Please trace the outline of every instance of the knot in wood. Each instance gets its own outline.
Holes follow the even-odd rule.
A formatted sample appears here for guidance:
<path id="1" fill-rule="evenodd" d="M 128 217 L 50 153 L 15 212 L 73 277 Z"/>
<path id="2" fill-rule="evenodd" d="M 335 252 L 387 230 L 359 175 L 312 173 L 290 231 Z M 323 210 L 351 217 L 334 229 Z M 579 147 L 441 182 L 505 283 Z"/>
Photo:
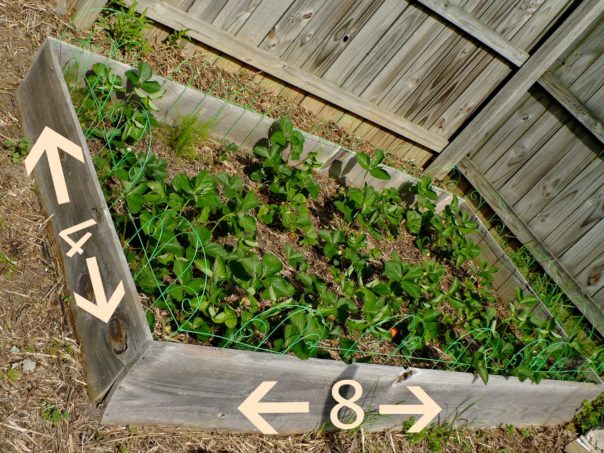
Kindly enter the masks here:
<path id="1" fill-rule="evenodd" d="M 114 353 L 119 355 L 126 351 L 127 347 L 127 329 L 125 324 L 120 318 L 113 314 L 109 322 L 108 331 L 108 339 L 110 346 Z"/>

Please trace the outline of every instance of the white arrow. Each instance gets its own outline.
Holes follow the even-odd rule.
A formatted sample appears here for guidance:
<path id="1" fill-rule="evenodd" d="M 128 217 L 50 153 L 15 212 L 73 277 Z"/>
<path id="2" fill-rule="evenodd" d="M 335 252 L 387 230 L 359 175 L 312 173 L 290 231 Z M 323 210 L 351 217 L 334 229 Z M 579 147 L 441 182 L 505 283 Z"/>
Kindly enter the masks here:
<path id="1" fill-rule="evenodd" d="M 31 175 L 34 168 L 45 152 L 46 153 L 49 165 L 50 172 L 58 202 L 60 204 L 68 203 L 70 201 L 66 185 L 65 177 L 63 171 L 59 155 L 59 148 L 84 163 L 84 155 L 81 147 L 48 127 L 45 127 L 30 151 L 27 157 L 24 161 L 26 169 L 28 175 Z"/>
<path id="2" fill-rule="evenodd" d="M 121 280 L 108 302 L 103 285 L 96 257 L 86 259 L 89 274 L 91 281 L 96 305 L 85 298 L 74 292 L 76 304 L 83 309 L 104 322 L 107 323 L 125 294 L 124 286 Z"/>
<path id="3" fill-rule="evenodd" d="M 275 385 L 278 381 L 263 381 L 241 404 L 238 409 L 242 414 L 264 434 L 278 434 L 276 430 L 259 414 L 263 413 L 309 413 L 309 402 L 275 402 L 269 403 L 260 401 Z"/>
<path id="4" fill-rule="evenodd" d="M 408 389 L 420 400 L 422 404 L 410 405 L 379 405 L 379 415 L 422 415 L 407 432 L 417 433 L 427 426 L 433 418 L 441 412 L 441 407 L 437 405 L 435 401 L 418 386 L 408 386 Z"/>

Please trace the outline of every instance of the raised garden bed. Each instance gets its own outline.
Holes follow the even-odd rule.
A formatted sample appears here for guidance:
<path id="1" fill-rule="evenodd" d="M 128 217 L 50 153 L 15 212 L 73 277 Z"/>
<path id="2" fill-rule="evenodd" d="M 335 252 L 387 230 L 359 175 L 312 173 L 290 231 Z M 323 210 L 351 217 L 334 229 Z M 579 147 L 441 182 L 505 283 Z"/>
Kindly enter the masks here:
<path id="1" fill-rule="evenodd" d="M 168 81 L 159 80 L 166 92 L 159 97 L 159 85 L 149 84 L 143 66 L 126 77 L 157 103 L 159 121 L 180 125 L 184 116 L 194 114 L 205 121 L 213 119 L 210 134 L 245 148 L 268 138 L 267 147 L 255 147 L 256 158 L 239 151 L 228 160 L 213 159 L 212 170 L 228 174 L 215 177 L 187 169 L 190 175 L 175 175 L 147 153 L 136 155 L 139 132 L 108 138 L 107 130 L 96 131 L 113 149 L 96 152 L 96 165 L 120 233 L 119 240 L 98 184 L 79 120 L 90 126 L 96 121 L 85 117 L 86 92 L 78 92 L 77 78 L 70 78 L 69 71 L 83 71 L 100 62 L 87 80 L 118 86 L 120 81 L 106 72 L 108 67 L 122 76 L 128 67 L 53 40 L 47 42 L 19 93 L 27 135 L 34 140 L 46 125 L 84 147 L 87 166 L 65 160 L 72 181 L 88 193 L 68 207 L 54 205 L 49 197 L 48 169 L 35 169 L 43 205 L 55 217 L 51 223 L 55 234 L 72 225 L 85 213 L 102 212 L 96 244 L 101 270 L 107 270 L 106 286 L 113 288 L 123 280 L 127 294 L 107 326 L 72 305 L 76 328 L 86 356 L 91 396 L 101 398 L 112 388 L 103 418 L 108 422 L 162 422 L 242 431 L 253 428 L 235 408 L 263 379 L 280 381 L 267 400 L 311 400 L 310 414 L 280 416 L 282 433 L 318 428 L 328 420 L 330 384 L 340 379 L 355 378 L 381 399 L 368 398 L 362 403 L 367 412 L 382 404 L 410 399 L 405 385 L 421 385 L 443 408 L 443 418 L 460 413 L 473 423 L 553 423 L 569 418 L 583 399 L 599 392 L 595 384 L 543 381 L 537 385 L 488 374 L 489 369 L 538 380 L 547 374 L 563 378 L 576 362 L 566 349 L 555 356 L 554 346 L 568 347 L 555 325 L 530 294 L 511 307 L 491 294 L 488 271 L 471 263 L 478 253 L 464 235 L 473 232 L 483 245 L 485 259 L 502 262 L 507 273 L 494 280 L 504 299 L 513 288 L 525 285 L 478 221 L 451 204 L 451 196 L 407 175 L 381 167 L 377 162 L 295 131 L 285 121 L 271 129 L 272 120 Z M 146 312 L 159 338 L 188 330 L 195 341 L 214 345 L 295 353 L 299 357 L 317 356 L 414 366 L 438 363 L 442 368 L 472 370 L 489 383 L 484 386 L 475 374 L 319 360 L 302 361 L 294 357 L 152 341 L 122 249 L 124 244 L 139 288 L 160 302 Z M 287 151 L 298 163 L 314 153 L 324 172 L 357 189 L 345 189 L 323 175 L 316 186 L 312 172 L 287 166 L 280 151 Z M 64 258 L 68 286 L 80 294 L 87 288 L 82 257 Z M 53 99 L 35 113 L 27 107 L 44 91 L 43 82 L 52 86 Z M 371 421 L 372 430 L 399 423 L 403 418 L 385 416 Z M 66 70 L 80 115 L 78 120 L 61 73 Z M 140 108 L 145 93 L 140 92 L 134 108 Z M 370 197 L 381 202 L 362 203 Z"/>

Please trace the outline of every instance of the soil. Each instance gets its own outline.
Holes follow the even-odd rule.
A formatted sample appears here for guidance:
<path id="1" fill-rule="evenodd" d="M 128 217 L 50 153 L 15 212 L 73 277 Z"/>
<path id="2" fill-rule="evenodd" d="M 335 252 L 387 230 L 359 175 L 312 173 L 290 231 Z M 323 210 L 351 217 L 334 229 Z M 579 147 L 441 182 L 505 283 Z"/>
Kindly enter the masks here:
<path id="1" fill-rule="evenodd" d="M 157 427 L 99 426 L 99 411 L 87 398 L 79 348 L 63 312 L 64 283 L 47 251 L 46 218 L 41 214 L 32 182 L 25 174 L 22 164 L 14 164 L 8 156 L 10 150 L 3 141 L 22 138 L 19 112 L 14 99 L 14 92 L 46 36 L 65 37 L 66 23 L 53 12 L 54 3 L 50 0 L 0 0 L 0 29 L 4 30 L 0 48 L 0 138 L 3 143 L 0 147 L 0 253 L 8 259 L 0 264 L 0 451 L 5 452 L 240 452 L 371 452 L 430 451 L 425 440 L 413 446 L 402 432 L 310 434 L 284 437 L 203 433 Z M 454 430 L 444 442 L 444 451 L 455 452 L 509 451 L 514 452 L 559 452 L 576 437 L 575 429 L 556 426 L 524 429 Z M 153 54 L 157 59 L 168 58 L 159 50 Z"/>
<path id="2" fill-rule="evenodd" d="M 170 145 L 170 140 L 174 130 L 170 125 L 163 124 L 155 129 L 151 138 L 147 138 L 137 145 L 135 151 L 144 153 L 150 151 L 167 162 L 168 181 L 181 172 L 193 178 L 203 169 L 214 175 L 222 172 L 243 178 L 246 191 L 253 191 L 262 203 L 274 203 L 269 192 L 248 177 L 250 166 L 261 161 L 248 150 L 229 152 L 223 144 L 209 140 L 198 145 L 195 151 L 186 156 L 178 156 Z M 302 290 L 302 286 L 295 278 L 296 270 L 288 265 L 284 246 L 290 244 L 303 253 L 308 266 L 308 273 L 324 279 L 334 293 L 343 296 L 339 284 L 334 280 L 329 262 L 324 258 L 320 247 L 300 246 L 296 244 L 297 235 L 258 221 L 255 252 L 260 256 L 269 253 L 278 257 L 283 265 L 282 275 L 295 287 Z M 370 357 L 370 363 L 398 366 L 434 367 L 434 363 L 444 363 L 452 361 L 437 344 L 430 344 L 415 354 L 428 360 L 405 358 L 397 352 L 397 342 L 387 342 L 370 335 L 365 335 L 361 338 L 353 338 L 358 344 L 359 353 L 354 355 L 354 359 L 361 359 L 366 352 Z M 334 203 L 344 186 L 325 174 L 315 172 L 314 176 L 321 188 L 317 199 L 310 199 L 309 208 L 315 230 L 328 229 L 340 229 L 348 235 L 361 232 L 356 225 L 349 226 L 337 210 Z M 398 228 L 396 237 L 379 239 L 367 233 L 367 250 L 378 249 L 385 260 L 396 253 L 404 262 L 417 263 L 428 259 L 417 246 L 415 238 L 402 223 Z M 153 307 L 153 300 L 147 297 L 147 307 L 151 307 L 160 324 L 154 329 L 157 339 L 176 340 L 188 343 L 198 343 L 196 339 L 180 334 L 174 334 L 175 329 L 169 327 L 169 314 Z M 446 290 L 455 276 L 462 279 L 470 273 L 465 267 L 460 268 L 447 261 L 440 261 L 445 267 L 446 273 L 441 283 L 441 289 Z M 321 344 L 323 352 L 327 351 L 333 359 L 339 359 L 337 340 L 324 340 Z M 496 306 L 502 318 L 507 314 L 507 300 Z M 377 274 L 383 267 L 383 259 L 371 259 Z M 96 153 L 102 144 L 94 139 L 91 143 L 91 153 Z M 457 314 L 451 307 L 443 306 L 443 310 Z M 223 243 L 233 238 L 221 238 L 217 241 Z"/>

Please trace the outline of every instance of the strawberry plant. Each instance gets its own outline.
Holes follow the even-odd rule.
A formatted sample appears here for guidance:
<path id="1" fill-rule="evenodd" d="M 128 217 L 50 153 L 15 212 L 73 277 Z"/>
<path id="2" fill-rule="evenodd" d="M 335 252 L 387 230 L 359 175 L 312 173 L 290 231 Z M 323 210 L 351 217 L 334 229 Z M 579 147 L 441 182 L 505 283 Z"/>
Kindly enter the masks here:
<path id="1" fill-rule="evenodd" d="M 301 358 L 338 356 L 344 360 L 372 360 L 379 355 L 417 361 L 428 358 L 452 369 L 473 370 L 486 382 L 490 373 L 502 373 L 538 381 L 552 368 L 554 373 L 572 366 L 579 346 L 560 338 L 554 322 L 535 315 L 536 300 L 521 293 L 510 303 L 496 299 L 491 286 L 493 269 L 477 258 L 481 250 L 470 240 L 477 226 L 455 200 L 441 211 L 436 211 L 437 194 L 428 178 L 420 180 L 413 188 L 415 204 L 407 206 L 396 188 L 377 190 L 366 183 L 361 188 L 341 188 L 335 196 L 319 198 L 322 187 L 313 171 L 318 165 L 316 153 L 303 156 L 304 138 L 285 117 L 274 124 L 243 167 L 250 179 L 221 162 L 194 174 L 173 172 L 168 177 L 168 164 L 150 152 L 140 152 L 140 145 L 156 123 L 154 101 L 164 95 L 160 85 L 152 81 L 150 69 L 143 63 L 122 78 L 103 65 L 95 65 L 86 77 L 84 87 L 71 86 L 82 124 L 92 137 L 106 145 L 94 158 L 100 181 L 109 205 L 137 286 L 152 302 L 155 311 L 149 311 L 149 323 L 155 331 L 162 317 L 161 336 L 186 332 L 198 341 L 217 346 L 262 349 L 295 354 Z M 383 166 L 384 152 L 377 152 L 371 157 L 360 153 L 356 158 L 367 174 L 386 181 L 390 176 Z M 404 258 L 398 236 L 402 227 L 414 236 L 421 260 Z M 317 207 L 333 210 L 333 219 L 317 214 Z M 234 162 L 240 152 L 231 152 Z"/>

